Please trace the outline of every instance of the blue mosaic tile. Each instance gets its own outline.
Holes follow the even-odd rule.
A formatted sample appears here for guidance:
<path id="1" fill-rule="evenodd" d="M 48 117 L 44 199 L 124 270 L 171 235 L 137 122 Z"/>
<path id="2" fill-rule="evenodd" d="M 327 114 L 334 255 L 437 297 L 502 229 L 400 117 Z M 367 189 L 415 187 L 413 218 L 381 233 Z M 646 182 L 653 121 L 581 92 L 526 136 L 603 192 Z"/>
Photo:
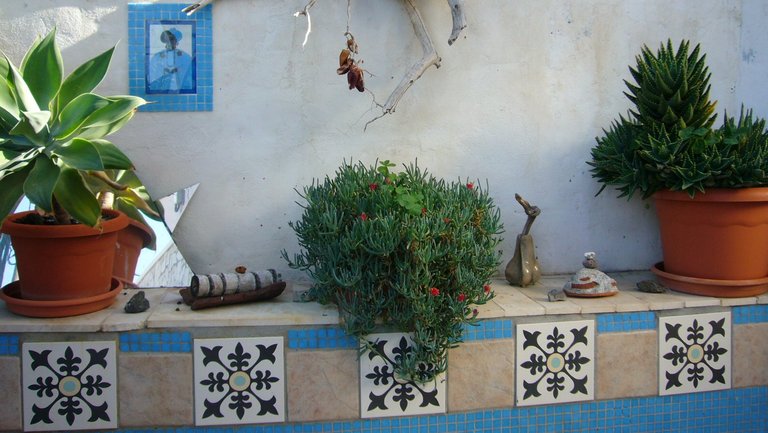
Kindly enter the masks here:
<path id="1" fill-rule="evenodd" d="M 128 8 L 129 76 L 129 88 L 132 95 L 140 96 L 152 103 L 139 107 L 140 111 L 154 112 L 161 111 L 213 111 L 212 8 L 209 4 L 189 17 L 181 11 L 185 4 L 165 4 L 129 3 Z M 175 31 L 179 38 L 172 57 L 165 55 L 164 44 L 159 37 L 163 30 Z M 189 70 L 188 74 L 181 75 L 170 71 Z M 172 65 L 167 64 L 172 58 Z"/>
<path id="2" fill-rule="evenodd" d="M 0 356 L 13 356 L 19 354 L 19 337 L 16 335 L 0 335 Z"/>
<path id="3" fill-rule="evenodd" d="M 732 318 L 733 324 L 739 324 L 762 323 L 768 322 L 768 305 L 750 305 L 748 306 L 738 306 L 732 308 Z"/>
<path id="4" fill-rule="evenodd" d="M 264 425 L 221 428 L 216 429 L 199 427 L 152 429 L 153 433 L 286 433 L 323 432 L 346 433 L 358 432 L 375 433 L 509 432 L 520 433 L 591 433 L 597 431 L 608 433 L 649 433 L 664 432 L 689 433 L 764 433 L 768 418 L 768 386 L 659 397 L 646 397 L 534 407 L 495 409 L 458 413 L 366 420 Z M 151 430 L 111 430 L 112 433 L 143 433 Z"/>
<path id="5" fill-rule="evenodd" d="M 613 313 L 609 314 L 600 314 L 596 316 L 597 328 L 597 333 L 622 332 L 628 332 L 646 330 L 656 330 L 656 318 L 654 312 L 645 311 L 643 312 Z"/>
<path id="6" fill-rule="evenodd" d="M 120 335 L 120 350 L 124 352 L 192 352 L 192 341 L 191 334 L 187 332 L 159 332 L 157 333 L 124 333 Z"/>
<path id="7" fill-rule="evenodd" d="M 480 321 L 475 325 L 464 325 L 464 341 L 471 341 L 491 339 L 496 339 L 513 338 L 514 328 L 512 321 L 509 319 L 496 319 L 492 320 L 484 320 Z"/>
<path id="8" fill-rule="evenodd" d="M 310 329 L 288 330 L 288 348 L 293 349 L 358 349 L 358 343 L 356 338 L 348 335 L 340 328 L 312 328 Z"/>

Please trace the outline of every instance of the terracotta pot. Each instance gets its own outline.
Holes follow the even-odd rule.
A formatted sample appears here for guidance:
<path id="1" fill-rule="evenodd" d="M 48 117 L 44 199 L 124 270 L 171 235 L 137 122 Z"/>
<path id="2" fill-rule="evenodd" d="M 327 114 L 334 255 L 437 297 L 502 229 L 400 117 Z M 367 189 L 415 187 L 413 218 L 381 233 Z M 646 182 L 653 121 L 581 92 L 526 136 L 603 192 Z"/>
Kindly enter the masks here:
<path id="1" fill-rule="evenodd" d="M 666 191 L 657 192 L 654 196 L 659 224 L 664 261 L 662 270 L 671 275 L 717 282 L 728 281 L 759 280 L 768 277 L 768 187 L 740 189 L 711 189 L 704 194 L 698 193 L 692 200 L 686 193 Z M 713 295 L 709 289 L 706 293 L 698 293 L 687 284 L 682 288 L 670 286 L 672 288 L 691 293 Z"/>
<path id="2" fill-rule="evenodd" d="M 51 301 L 91 297 L 106 293 L 111 289 L 115 247 L 118 232 L 128 225 L 130 218 L 117 211 L 105 210 L 103 214 L 113 217 L 103 221 L 101 230 L 82 225 L 37 225 L 23 224 L 16 222 L 32 211 L 9 215 L 3 223 L 1 231 L 9 235 L 15 252 L 19 277 L 19 295 L 20 299 Z"/>
<path id="3" fill-rule="evenodd" d="M 150 245 L 152 241 L 151 229 L 145 225 L 133 219 L 129 219 L 129 224 L 123 229 L 118 232 L 113 271 L 113 276 L 127 286 L 134 286 L 133 281 L 136 267 L 142 249 Z"/>

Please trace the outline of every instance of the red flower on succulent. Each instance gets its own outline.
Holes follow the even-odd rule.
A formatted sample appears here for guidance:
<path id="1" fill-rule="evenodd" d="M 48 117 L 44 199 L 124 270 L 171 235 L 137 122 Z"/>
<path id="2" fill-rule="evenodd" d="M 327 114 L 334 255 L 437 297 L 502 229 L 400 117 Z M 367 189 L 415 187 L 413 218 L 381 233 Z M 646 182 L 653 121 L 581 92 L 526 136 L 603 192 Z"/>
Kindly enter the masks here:
<path id="1" fill-rule="evenodd" d="M 424 206 L 421 210 L 421 214 L 424 215 L 426 215 L 427 211 L 427 210 Z"/>
<path id="2" fill-rule="evenodd" d="M 474 187 L 474 186 L 473 182 L 468 182 L 466 185 L 467 188 L 469 189 L 473 189 Z"/>
<path id="3" fill-rule="evenodd" d="M 489 293 L 491 289 L 490 285 L 487 285 L 487 284 L 483 286 L 483 288 L 485 293 Z"/>
<path id="4" fill-rule="evenodd" d="M 378 184 L 376 183 L 372 183 L 368 185 L 370 186 L 369 187 L 370 191 L 376 191 L 378 188 Z"/>
<path id="5" fill-rule="evenodd" d="M 449 224 L 452 220 L 450 218 L 446 217 L 444 219 L 443 217 L 443 222 L 447 224 Z"/>
<path id="6" fill-rule="evenodd" d="M 458 301 L 460 302 L 464 302 L 466 299 L 466 295 L 464 293 L 460 293 L 458 296 Z"/>
<path id="7" fill-rule="evenodd" d="M 368 218 L 367 214 L 364 212 L 360 214 L 360 219 L 364 221 L 366 221 Z"/>
<path id="8" fill-rule="evenodd" d="M 431 287 L 433 288 L 430 288 L 430 294 L 433 296 L 438 296 L 440 293 L 439 289 L 435 287 Z"/>
<path id="9" fill-rule="evenodd" d="M 472 311 L 473 315 L 472 317 L 476 317 L 479 313 L 477 309 L 473 309 Z"/>

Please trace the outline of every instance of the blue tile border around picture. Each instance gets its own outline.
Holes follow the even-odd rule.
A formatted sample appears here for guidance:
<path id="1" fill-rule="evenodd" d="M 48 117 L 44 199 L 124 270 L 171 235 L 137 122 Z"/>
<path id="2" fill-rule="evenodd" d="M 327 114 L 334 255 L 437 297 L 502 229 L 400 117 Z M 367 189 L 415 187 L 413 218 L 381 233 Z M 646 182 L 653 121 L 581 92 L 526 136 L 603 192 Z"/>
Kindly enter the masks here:
<path id="1" fill-rule="evenodd" d="M 140 96 L 153 103 L 140 107 L 139 111 L 153 112 L 162 111 L 168 112 L 191 111 L 213 111 L 213 55 L 212 7 L 209 5 L 198 10 L 194 15 L 188 16 L 182 11 L 185 4 L 181 3 L 128 3 L 129 81 L 130 95 Z M 195 28 L 194 35 L 195 45 L 196 85 L 193 93 L 147 93 L 146 78 L 147 52 L 147 37 L 145 24 L 150 21 L 154 23 L 161 21 L 166 22 L 194 23 Z"/>
<path id="2" fill-rule="evenodd" d="M 210 428 L 196 427 L 109 430 L 113 433 L 225 433 L 294 433 L 317 432 L 349 433 L 353 432 L 380 433 L 504 432 L 517 433 L 541 433 L 560 432 L 583 433 L 598 431 L 609 433 L 647 433 L 665 431 L 680 433 L 761 433 L 768 422 L 768 386 L 660 397 L 646 397 L 518 408 L 507 408 L 445 414 L 344 421 L 328 421 Z"/>

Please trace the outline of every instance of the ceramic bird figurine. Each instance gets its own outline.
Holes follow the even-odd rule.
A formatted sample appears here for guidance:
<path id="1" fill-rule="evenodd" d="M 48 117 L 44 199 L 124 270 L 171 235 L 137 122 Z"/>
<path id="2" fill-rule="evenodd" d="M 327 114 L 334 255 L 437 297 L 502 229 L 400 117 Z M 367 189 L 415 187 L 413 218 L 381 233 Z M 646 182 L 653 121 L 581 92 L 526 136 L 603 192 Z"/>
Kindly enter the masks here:
<path id="1" fill-rule="evenodd" d="M 540 279 L 541 273 L 538 261 L 535 252 L 535 248 L 533 238 L 530 234 L 530 229 L 536 217 L 541 214 L 541 209 L 537 206 L 532 205 L 524 199 L 519 194 L 515 194 L 516 199 L 524 209 L 527 216 L 528 217 L 523 230 L 517 237 L 513 258 L 508 263 L 505 269 L 505 276 L 508 282 L 512 285 L 524 287 L 534 284 Z"/>

